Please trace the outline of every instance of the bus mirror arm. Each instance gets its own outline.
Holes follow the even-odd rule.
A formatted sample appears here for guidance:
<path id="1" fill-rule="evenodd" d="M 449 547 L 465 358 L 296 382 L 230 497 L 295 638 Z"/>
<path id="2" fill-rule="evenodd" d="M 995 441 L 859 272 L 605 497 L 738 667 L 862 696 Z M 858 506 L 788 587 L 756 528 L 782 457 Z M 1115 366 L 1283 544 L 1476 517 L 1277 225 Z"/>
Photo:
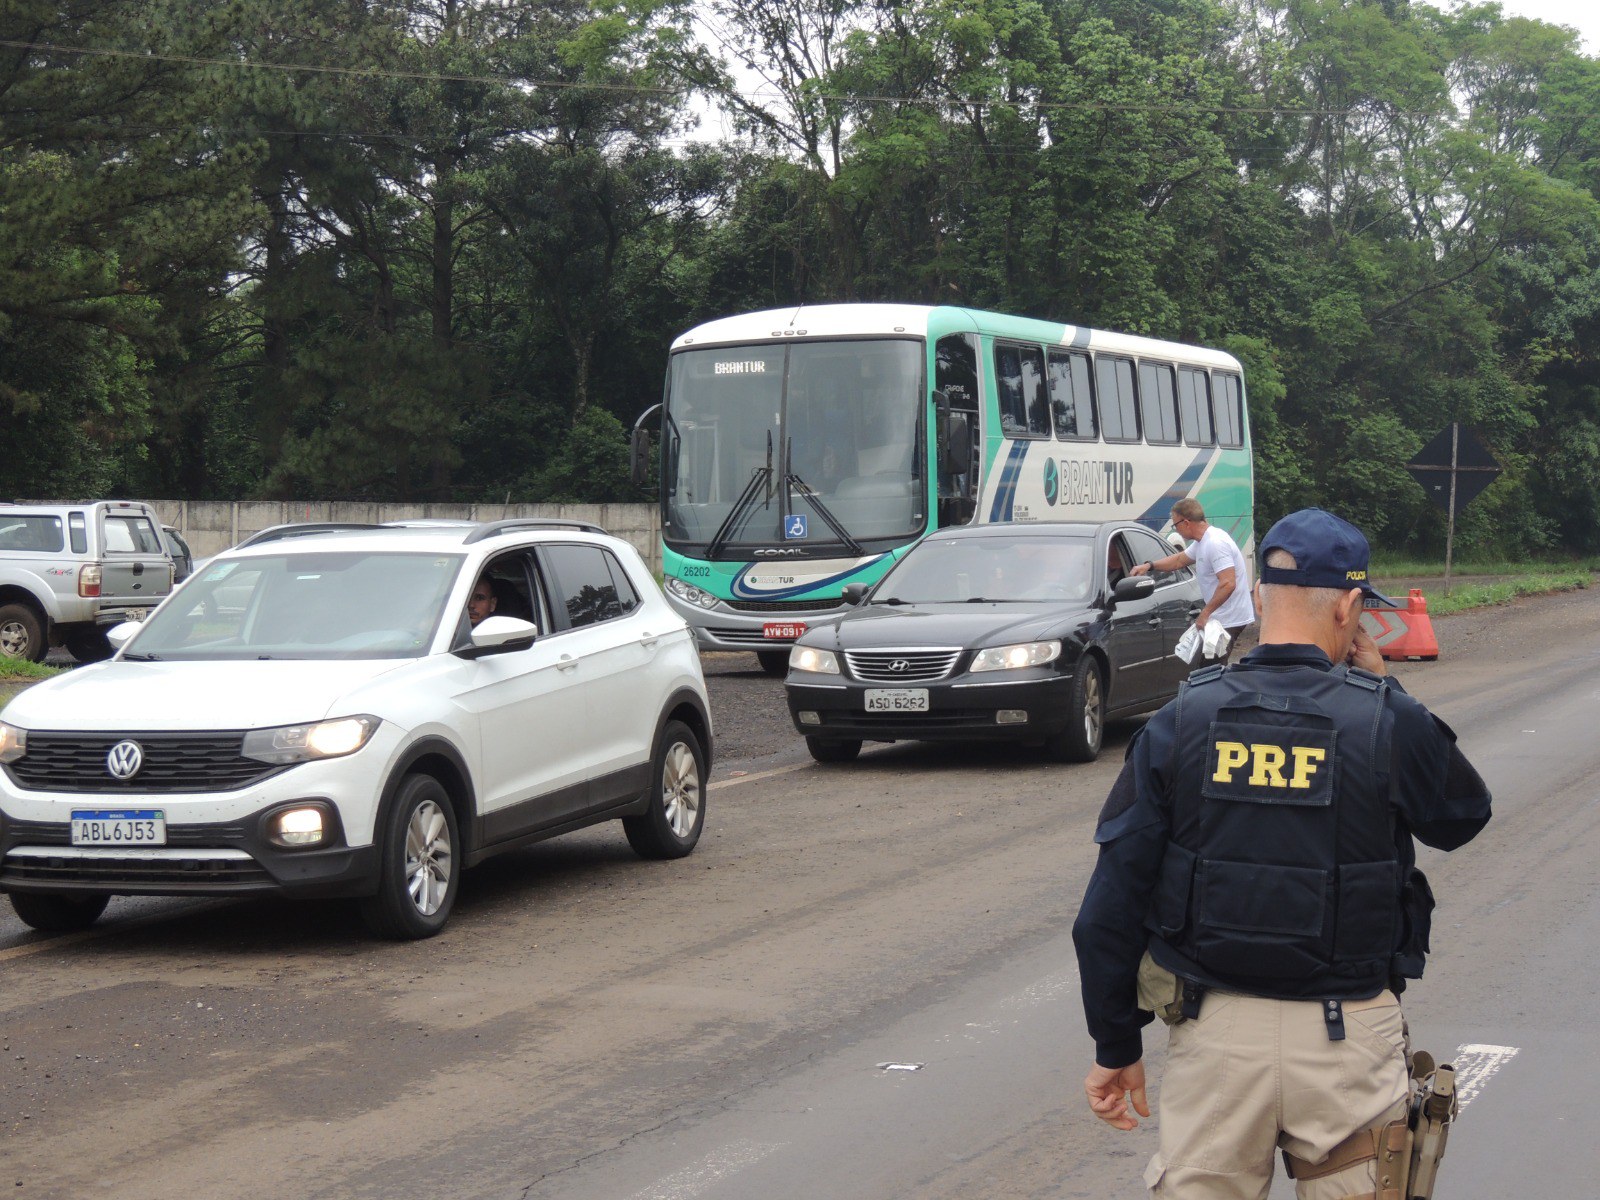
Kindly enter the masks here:
<path id="1" fill-rule="evenodd" d="M 945 392 L 941 390 L 935 390 L 932 394 L 935 416 L 935 444 L 937 448 L 939 472 L 943 475 L 953 474 L 955 470 L 952 464 L 952 456 L 950 452 L 951 430 L 951 412 L 949 400 Z"/>
<path id="2" fill-rule="evenodd" d="M 644 426 L 649 419 L 662 409 L 662 404 L 658 403 L 645 411 L 635 422 L 630 437 L 630 474 L 633 487 L 643 488 L 647 485 L 650 447 L 650 433 Z"/>

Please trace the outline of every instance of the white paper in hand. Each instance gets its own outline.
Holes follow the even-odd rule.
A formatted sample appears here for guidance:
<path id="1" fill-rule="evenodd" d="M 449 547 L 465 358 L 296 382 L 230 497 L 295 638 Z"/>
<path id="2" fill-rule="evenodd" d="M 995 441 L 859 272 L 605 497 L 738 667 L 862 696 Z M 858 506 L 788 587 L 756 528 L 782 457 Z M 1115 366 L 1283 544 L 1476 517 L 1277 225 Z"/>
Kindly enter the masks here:
<path id="1" fill-rule="evenodd" d="M 1205 657 L 1211 659 L 1220 658 L 1226 653 L 1231 643 L 1231 636 L 1216 618 L 1207 621 L 1202 641 L 1202 648 Z"/>
<path id="2" fill-rule="evenodd" d="M 1191 625 L 1178 640 L 1174 652 L 1175 656 L 1187 663 L 1193 663 L 1200 651 L 1202 639 L 1201 633 L 1198 627 Z"/>

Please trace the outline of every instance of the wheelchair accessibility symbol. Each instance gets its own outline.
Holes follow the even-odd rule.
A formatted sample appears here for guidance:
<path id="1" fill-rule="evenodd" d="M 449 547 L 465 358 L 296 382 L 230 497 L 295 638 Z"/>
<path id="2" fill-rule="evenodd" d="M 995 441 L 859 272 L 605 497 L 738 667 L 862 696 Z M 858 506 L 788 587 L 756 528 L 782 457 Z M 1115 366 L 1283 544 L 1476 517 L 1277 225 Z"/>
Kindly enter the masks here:
<path id="1" fill-rule="evenodd" d="M 784 535 L 787 540 L 804 539 L 808 537 L 808 519 L 803 513 L 786 516 L 784 524 Z"/>

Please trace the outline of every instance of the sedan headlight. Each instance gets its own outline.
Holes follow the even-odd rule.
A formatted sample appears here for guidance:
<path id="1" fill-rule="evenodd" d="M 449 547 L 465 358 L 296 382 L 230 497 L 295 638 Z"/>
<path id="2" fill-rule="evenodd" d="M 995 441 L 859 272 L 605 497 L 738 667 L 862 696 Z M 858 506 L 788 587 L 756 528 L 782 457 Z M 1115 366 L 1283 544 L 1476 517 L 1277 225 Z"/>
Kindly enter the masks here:
<path id="1" fill-rule="evenodd" d="M 840 671 L 837 657 L 833 652 L 808 646 L 794 645 L 790 649 L 789 664 L 790 670 L 839 675 Z"/>
<path id="2" fill-rule="evenodd" d="M 716 607 L 720 602 L 717 597 L 679 578 L 667 576 L 664 582 L 667 591 L 678 598 L 708 610 Z"/>
<path id="3" fill-rule="evenodd" d="M 1062 644 L 1058 639 L 982 649 L 977 653 L 970 668 L 970 672 L 979 672 L 1022 669 L 1046 664 L 1055 660 L 1061 653 Z"/>
<path id="4" fill-rule="evenodd" d="M 244 737 L 241 752 L 243 756 L 276 765 L 282 765 L 343 756 L 357 751 L 369 741 L 381 722 L 372 716 L 353 716 L 314 723 L 248 731 Z"/>
<path id="5" fill-rule="evenodd" d="M 10 763 L 22 758 L 26 752 L 27 735 L 25 730 L 0 721 L 0 763 Z"/>

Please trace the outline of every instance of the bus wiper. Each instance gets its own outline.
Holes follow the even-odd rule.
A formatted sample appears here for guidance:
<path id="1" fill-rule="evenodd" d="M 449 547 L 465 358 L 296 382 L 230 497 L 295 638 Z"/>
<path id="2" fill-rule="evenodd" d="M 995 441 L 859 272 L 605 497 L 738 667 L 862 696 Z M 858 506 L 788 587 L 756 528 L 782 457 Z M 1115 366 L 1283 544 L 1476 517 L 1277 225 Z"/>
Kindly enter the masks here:
<path id="1" fill-rule="evenodd" d="M 800 496 L 807 500 L 816 512 L 845 546 L 851 554 L 860 557 L 864 552 L 862 546 L 837 519 L 825 505 L 815 491 L 795 473 L 790 473 L 784 482 L 796 490 Z"/>
<path id="2" fill-rule="evenodd" d="M 706 559 L 715 559 L 727 541 L 743 521 L 759 495 L 772 479 L 772 469 L 769 465 L 755 468 L 749 481 L 706 548 Z"/>

